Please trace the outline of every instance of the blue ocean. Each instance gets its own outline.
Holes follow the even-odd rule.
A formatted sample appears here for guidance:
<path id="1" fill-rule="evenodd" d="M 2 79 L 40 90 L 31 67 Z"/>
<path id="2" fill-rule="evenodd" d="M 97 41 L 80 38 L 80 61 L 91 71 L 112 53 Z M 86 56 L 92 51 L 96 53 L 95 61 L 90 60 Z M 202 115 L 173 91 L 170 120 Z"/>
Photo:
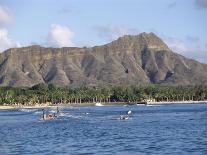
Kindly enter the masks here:
<path id="1" fill-rule="evenodd" d="M 193 154 L 198 155 L 207 155 L 207 104 L 170 104 L 168 105 L 152 105 L 146 106 L 142 105 L 122 106 L 102 106 L 80 107 L 59 107 L 60 112 L 58 117 L 54 120 L 42 121 L 41 119 L 42 109 L 27 109 L 5 110 L 0 110 L 0 155 L 63 155 L 94 154 L 107 155 L 113 154 L 128 155 L 136 154 L 140 155 L 157 154 L 161 155 L 172 154 L 176 155 L 180 154 L 185 155 Z M 123 115 L 127 115 L 128 110 L 132 112 L 131 116 L 125 120 L 119 119 Z M 54 113 L 57 108 L 44 109 L 49 113 Z"/>

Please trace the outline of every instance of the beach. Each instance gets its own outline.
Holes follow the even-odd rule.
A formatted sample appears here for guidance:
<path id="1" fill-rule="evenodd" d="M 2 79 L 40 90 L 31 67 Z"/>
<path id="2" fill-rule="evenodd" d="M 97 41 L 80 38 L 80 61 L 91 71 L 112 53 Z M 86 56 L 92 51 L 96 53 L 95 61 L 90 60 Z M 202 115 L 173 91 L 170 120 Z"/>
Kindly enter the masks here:
<path id="1" fill-rule="evenodd" d="M 203 104 L 201 103 L 206 104 L 207 102 L 206 100 L 205 100 L 203 101 L 168 101 L 154 102 L 147 102 L 147 104 Z"/>
<path id="2" fill-rule="evenodd" d="M 136 105 L 136 101 L 135 103 L 131 102 L 112 102 L 108 103 L 104 102 L 106 103 L 101 103 L 97 105 L 96 103 L 78 103 L 60 104 L 43 104 L 29 105 L 2 105 L 0 106 L 0 110 L 18 109 L 22 109 L 20 108 L 27 109 L 32 109 L 47 108 L 58 107 L 56 106 L 63 107 L 78 107 L 95 106 L 108 106 L 125 105 Z M 205 101 L 171 101 L 153 102 L 147 102 L 147 105 L 153 105 L 170 104 L 207 104 L 207 103 L 206 99 Z"/>
<path id="3" fill-rule="evenodd" d="M 0 108 L 0 110 L 5 110 L 14 109 L 18 109 L 22 108 L 27 109 L 40 108 L 46 108 L 53 107 L 55 106 L 45 105 L 41 106 L 43 105 L 26 106 L 23 105 L 19 106 L 5 105 L 1 105 Z"/>

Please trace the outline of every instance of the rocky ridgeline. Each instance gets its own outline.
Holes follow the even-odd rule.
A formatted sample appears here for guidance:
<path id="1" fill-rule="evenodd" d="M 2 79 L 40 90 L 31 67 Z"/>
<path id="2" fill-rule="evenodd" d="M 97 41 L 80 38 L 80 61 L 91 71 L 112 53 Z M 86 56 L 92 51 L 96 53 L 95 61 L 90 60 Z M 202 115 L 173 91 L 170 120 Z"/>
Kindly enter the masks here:
<path id="1" fill-rule="evenodd" d="M 106 84 L 144 84 L 148 83 L 181 85 L 202 84 L 207 84 L 207 65 L 184 57 L 171 51 L 163 41 L 153 33 L 142 33 L 136 36 L 126 35 L 108 44 L 101 46 L 97 46 L 90 48 L 71 48 L 67 47 L 61 48 L 47 48 L 39 46 L 32 46 L 20 48 L 12 48 L 0 54 L 0 86 L 32 86 L 41 83 L 52 83 L 59 86 L 99 85 Z"/>

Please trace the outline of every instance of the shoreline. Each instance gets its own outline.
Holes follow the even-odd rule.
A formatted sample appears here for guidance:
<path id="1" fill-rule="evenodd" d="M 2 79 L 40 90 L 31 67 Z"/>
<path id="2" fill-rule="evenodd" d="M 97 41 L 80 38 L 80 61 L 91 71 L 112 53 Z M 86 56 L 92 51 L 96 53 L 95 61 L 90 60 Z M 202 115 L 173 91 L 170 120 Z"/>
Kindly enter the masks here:
<path id="1" fill-rule="evenodd" d="M 59 107 L 83 107 L 92 106 L 96 106 L 96 103 L 72 103 L 68 104 L 48 104 L 32 105 L 28 105 L 30 106 L 24 105 L 0 105 L 0 110 L 21 109 L 34 109 L 49 108 L 53 108 L 58 106 Z M 101 103 L 101 106 L 111 106 L 115 105 L 113 106 L 118 105 L 127 105 L 127 102 L 111 102 L 109 103 Z"/>
<path id="2" fill-rule="evenodd" d="M 207 100 L 203 100 L 205 101 L 168 101 L 154 102 L 147 102 L 148 105 L 153 104 L 151 105 L 156 104 L 207 104 Z"/>
<path id="3" fill-rule="evenodd" d="M 33 105 L 35 106 L 19 106 L 5 105 L 1 105 L 0 108 L 0 110 L 4 110 L 15 109 L 35 109 L 46 108 L 55 107 L 50 105 L 39 106 Z"/>
<path id="4" fill-rule="evenodd" d="M 36 109 L 47 108 L 60 107 L 79 107 L 94 106 L 98 106 L 94 103 L 74 103 L 70 104 L 61 104 L 55 105 L 57 104 L 51 105 L 46 104 L 36 105 L 32 105 L 28 106 L 20 105 L 14 106 L 16 105 L 0 105 L 0 110 L 24 109 Z M 148 103 L 144 105 L 154 105 L 171 104 L 207 104 L 207 100 L 203 101 L 170 101 L 154 102 L 145 102 Z M 99 106 L 108 106 L 125 105 L 129 105 L 127 106 L 134 105 L 140 105 L 132 102 L 131 103 L 125 102 L 111 102 L 109 103 L 102 103 Z M 142 105 L 144 104 L 139 104 Z"/>

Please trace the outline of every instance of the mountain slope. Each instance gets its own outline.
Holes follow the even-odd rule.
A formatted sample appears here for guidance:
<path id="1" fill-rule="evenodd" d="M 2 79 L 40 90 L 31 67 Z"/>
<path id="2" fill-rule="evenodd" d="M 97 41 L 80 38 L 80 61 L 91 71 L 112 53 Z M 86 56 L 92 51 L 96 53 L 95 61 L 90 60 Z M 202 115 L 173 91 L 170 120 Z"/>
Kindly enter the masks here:
<path id="1" fill-rule="evenodd" d="M 0 55 L 0 86 L 32 86 L 39 83 L 52 83 L 59 86 L 82 85 L 82 84 L 95 85 L 108 83 L 113 84 L 141 84 L 145 83 L 168 84 L 179 84 L 183 85 L 196 84 L 207 84 L 207 65 L 186 58 L 178 54 L 172 52 L 162 40 L 152 33 L 142 33 L 135 36 L 126 35 L 108 44 L 101 46 L 97 46 L 90 48 L 46 48 L 38 46 L 34 46 L 10 49 L 1 54 Z"/>

